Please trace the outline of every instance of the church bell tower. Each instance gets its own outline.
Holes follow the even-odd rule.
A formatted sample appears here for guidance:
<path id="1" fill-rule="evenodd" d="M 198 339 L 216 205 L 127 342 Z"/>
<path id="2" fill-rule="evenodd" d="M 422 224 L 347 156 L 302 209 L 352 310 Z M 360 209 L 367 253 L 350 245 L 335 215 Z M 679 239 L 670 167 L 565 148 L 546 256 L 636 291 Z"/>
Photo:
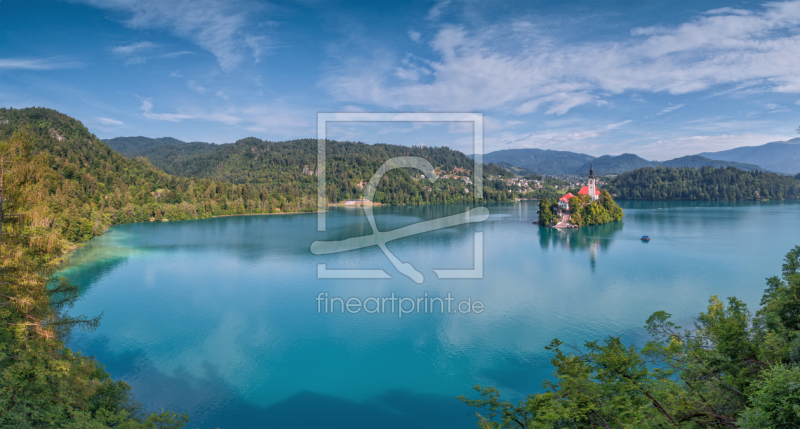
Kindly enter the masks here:
<path id="1" fill-rule="evenodd" d="M 593 172 L 593 166 L 591 162 L 590 165 L 590 170 L 588 182 L 588 191 L 589 195 L 593 201 L 598 200 L 598 196 L 596 190 L 596 184 Z"/>

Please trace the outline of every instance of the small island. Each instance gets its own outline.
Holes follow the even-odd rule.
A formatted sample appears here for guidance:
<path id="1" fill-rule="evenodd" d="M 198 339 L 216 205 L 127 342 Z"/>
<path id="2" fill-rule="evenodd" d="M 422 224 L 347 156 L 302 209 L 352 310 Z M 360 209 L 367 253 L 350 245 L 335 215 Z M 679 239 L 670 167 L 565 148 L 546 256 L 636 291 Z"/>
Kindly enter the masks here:
<path id="1" fill-rule="evenodd" d="M 546 198 L 539 200 L 539 217 L 538 224 L 542 226 L 551 226 L 559 228 L 565 228 L 589 225 L 597 225 L 621 220 L 624 216 L 623 210 L 613 199 L 609 192 L 597 189 L 596 182 L 593 172 L 593 168 L 590 163 L 590 169 L 588 183 L 578 191 L 578 196 L 569 192 L 557 201 L 552 202 Z"/>

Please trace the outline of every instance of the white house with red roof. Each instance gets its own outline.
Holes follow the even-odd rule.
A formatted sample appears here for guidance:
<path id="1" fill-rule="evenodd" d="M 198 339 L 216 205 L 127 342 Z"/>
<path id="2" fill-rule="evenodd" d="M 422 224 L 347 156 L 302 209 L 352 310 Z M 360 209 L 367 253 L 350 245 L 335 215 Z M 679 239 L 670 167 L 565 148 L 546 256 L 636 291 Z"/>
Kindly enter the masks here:
<path id="1" fill-rule="evenodd" d="M 564 210 L 568 210 L 569 206 L 569 199 L 575 196 L 571 193 L 568 193 L 558 200 L 558 205 Z"/>

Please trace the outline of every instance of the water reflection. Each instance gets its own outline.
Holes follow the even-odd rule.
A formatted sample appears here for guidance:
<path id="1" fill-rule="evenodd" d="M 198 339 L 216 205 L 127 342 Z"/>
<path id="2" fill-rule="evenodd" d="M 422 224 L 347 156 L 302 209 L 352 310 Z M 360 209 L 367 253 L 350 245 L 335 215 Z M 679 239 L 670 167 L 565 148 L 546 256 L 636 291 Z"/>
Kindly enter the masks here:
<path id="1" fill-rule="evenodd" d="M 556 248 L 562 248 L 567 249 L 573 252 L 580 250 L 588 250 L 591 268 L 594 272 L 599 251 L 607 251 L 615 235 L 623 230 L 623 221 L 608 223 L 609 224 L 586 226 L 575 229 L 561 229 L 546 227 L 538 227 L 539 239 L 540 244 L 543 249 Z"/>

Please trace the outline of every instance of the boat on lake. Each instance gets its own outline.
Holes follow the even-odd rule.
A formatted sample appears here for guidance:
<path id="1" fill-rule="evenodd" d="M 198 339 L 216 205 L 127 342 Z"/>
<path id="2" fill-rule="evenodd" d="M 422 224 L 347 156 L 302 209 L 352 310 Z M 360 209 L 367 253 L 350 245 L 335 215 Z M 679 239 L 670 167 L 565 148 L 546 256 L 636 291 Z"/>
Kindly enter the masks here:
<path id="1" fill-rule="evenodd" d="M 650 237 L 648 236 L 642 236 L 641 240 L 644 242 L 648 242 L 650 241 Z"/>

